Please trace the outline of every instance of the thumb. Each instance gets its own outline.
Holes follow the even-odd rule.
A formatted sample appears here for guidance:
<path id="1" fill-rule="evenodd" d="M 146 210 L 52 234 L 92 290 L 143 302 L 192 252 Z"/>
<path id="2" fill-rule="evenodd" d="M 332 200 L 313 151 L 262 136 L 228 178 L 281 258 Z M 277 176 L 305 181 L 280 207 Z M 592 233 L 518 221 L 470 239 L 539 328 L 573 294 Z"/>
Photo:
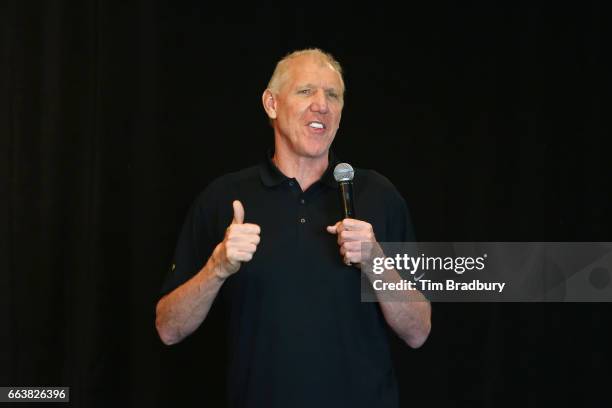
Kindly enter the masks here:
<path id="1" fill-rule="evenodd" d="M 234 200 L 232 204 L 233 206 L 233 217 L 232 224 L 242 224 L 244 221 L 244 210 L 243 206 L 240 201 L 236 200 Z"/>
<path id="2" fill-rule="evenodd" d="M 337 234 L 337 225 L 332 225 L 334 226 L 327 226 L 326 228 L 329 233 L 333 234 Z"/>

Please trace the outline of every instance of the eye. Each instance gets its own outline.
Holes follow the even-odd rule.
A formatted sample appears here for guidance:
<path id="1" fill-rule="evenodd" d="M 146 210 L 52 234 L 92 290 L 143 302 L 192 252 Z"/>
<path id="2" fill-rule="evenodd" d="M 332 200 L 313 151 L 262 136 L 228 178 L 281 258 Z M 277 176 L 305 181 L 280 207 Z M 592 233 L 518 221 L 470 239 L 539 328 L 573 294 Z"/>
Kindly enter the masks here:
<path id="1" fill-rule="evenodd" d="M 307 89 L 302 89 L 298 90 L 298 93 L 301 94 L 305 95 L 309 95 L 311 91 L 310 89 L 306 88 Z"/>
<path id="2" fill-rule="evenodd" d="M 330 98 L 337 99 L 339 99 L 339 94 L 334 91 L 328 91 L 327 94 Z"/>

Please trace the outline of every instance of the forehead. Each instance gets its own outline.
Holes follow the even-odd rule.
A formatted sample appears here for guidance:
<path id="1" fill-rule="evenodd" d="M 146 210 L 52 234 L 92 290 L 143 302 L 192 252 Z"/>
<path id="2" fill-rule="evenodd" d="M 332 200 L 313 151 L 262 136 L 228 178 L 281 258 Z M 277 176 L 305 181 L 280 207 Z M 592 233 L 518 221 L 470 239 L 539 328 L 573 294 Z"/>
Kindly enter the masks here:
<path id="1" fill-rule="evenodd" d="M 309 84 L 319 86 L 326 88 L 333 88 L 337 90 L 343 90 L 342 81 L 339 73 L 334 69 L 330 63 L 319 57 L 313 56 L 300 56 L 288 61 L 288 65 L 286 73 L 286 84 L 291 87 Z"/>

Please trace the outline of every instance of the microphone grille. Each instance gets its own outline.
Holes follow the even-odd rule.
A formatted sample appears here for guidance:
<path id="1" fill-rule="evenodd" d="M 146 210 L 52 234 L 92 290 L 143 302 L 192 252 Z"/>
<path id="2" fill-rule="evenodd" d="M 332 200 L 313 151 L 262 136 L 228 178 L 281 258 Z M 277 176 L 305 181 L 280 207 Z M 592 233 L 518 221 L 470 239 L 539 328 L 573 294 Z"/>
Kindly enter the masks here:
<path id="1" fill-rule="evenodd" d="M 334 172 L 334 177 L 337 182 L 346 181 L 352 181 L 354 177 L 354 171 L 351 165 L 347 163 L 340 163 L 335 166 Z"/>

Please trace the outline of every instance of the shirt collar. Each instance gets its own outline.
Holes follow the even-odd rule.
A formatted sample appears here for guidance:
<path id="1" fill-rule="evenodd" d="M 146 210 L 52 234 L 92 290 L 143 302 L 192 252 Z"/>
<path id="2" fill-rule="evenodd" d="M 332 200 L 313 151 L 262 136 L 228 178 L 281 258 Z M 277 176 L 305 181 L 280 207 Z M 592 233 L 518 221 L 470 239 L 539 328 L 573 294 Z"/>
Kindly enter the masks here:
<path id="1" fill-rule="evenodd" d="M 273 149 L 268 149 L 265 160 L 261 162 L 259 167 L 261 180 L 265 186 L 270 187 L 277 186 L 290 179 L 289 177 L 285 176 L 276 166 L 272 160 L 273 153 Z M 328 166 L 326 170 L 319 181 L 328 186 L 333 188 L 337 188 L 337 183 L 333 176 L 333 171 L 339 160 L 330 148 L 328 159 Z"/>

